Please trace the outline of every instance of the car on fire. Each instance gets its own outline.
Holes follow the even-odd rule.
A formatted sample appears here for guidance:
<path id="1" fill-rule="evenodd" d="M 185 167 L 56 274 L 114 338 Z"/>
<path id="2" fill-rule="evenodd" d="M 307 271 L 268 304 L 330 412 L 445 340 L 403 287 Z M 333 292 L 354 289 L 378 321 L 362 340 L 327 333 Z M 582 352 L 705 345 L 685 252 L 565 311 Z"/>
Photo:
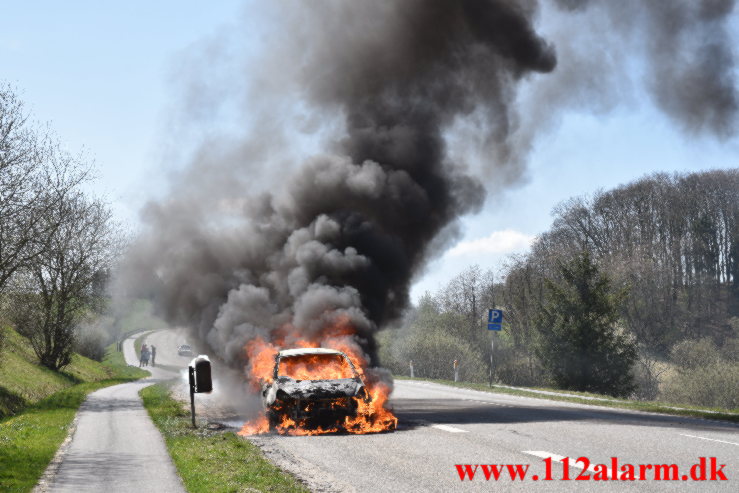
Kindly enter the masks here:
<path id="1" fill-rule="evenodd" d="M 362 379 L 352 362 L 345 353 L 337 350 L 322 348 L 299 348 L 279 351 L 275 357 L 275 363 L 271 381 L 264 384 L 262 390 L 262 398 L 270 429 L 274 430 L 287 418 L 297 425 L 308 428 L 318 428 L 341 429 L 344 419 L 356 416 L 359 398 L 369 403 L 370 396 Z"/>

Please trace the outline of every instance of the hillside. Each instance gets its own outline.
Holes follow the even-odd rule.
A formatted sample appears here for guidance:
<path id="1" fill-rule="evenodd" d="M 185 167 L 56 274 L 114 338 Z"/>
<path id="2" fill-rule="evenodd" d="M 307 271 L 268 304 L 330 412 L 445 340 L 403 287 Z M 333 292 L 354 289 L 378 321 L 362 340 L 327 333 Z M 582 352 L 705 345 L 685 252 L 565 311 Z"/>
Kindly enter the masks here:
<path id="1" fill-rule="evenodd" d="M 5 347 L 0 355 L 0 419 L 16 413 L 21 409 L 37 402 L 49 396 L 54 393 L 78 383 L 101 381 L 112 377 L 115 373 L 110 367 L 76 354 L 74 355 L 72 363 L 60 373 L 54 372 L 38 364 L 34 353 L 29 341 L 9 327 L 1 327 L 6 339 Z"/>

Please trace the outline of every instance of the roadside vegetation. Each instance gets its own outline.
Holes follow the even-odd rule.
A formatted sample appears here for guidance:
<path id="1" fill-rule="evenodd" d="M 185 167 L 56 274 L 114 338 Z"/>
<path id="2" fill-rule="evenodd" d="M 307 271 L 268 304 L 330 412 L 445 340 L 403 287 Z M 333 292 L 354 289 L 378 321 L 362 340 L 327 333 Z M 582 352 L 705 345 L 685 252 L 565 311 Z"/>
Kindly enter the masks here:
<path id="1" fill-rule="evenodd" d="M 71 363 L 61 372 L 55 372 L 39 364 L 29 341 L 9 327 L 0 327 L 0 333 L 4 336 L 6 343 L 6 350 L 3 355 L 3 361 L 0 367 L 0 420 L 12 416 L 60 391 L 81 383 L 97 382 L 112 379 L 137 379 L 145 376 L 149 373 L 125 364 L 122 353 L 115 351 L 115 344 L 107 346 L 102 364 L 78 354 L 72 354 Z"/>
<path id="2" fill-rule="evenodd" d="M 582 392 L 573 392 L 550 388 L 512 388 L 495 384 L 491 387 L 487 384 L 438 379 L 412 378 L 401 376 L 395 378 L 402 380 L 424 381 L 485 392 L 521 396 L 547 400 L 569 402 L 609 408 L 626 409 L 680 416 L 686 416 L 739 423 L 739 408 L 731 409 L 692 406 L 688 405 L 680 406 L 664 402 L 650 401 L 642 401 L 612 397 L 594 393 Z M 546 394 L 535 392 L 536 390 L 550 392 Z"/>
<path id="3" fill-rule="evenodd" d="M 89 192 L 96 172 L 93 159 L 84 153 L 71 152 L 58 138 L 49 124 L 36 122 L 15 88 L 0 80 L 0 217 L 0 326 L 9 325 L 28 340 L 38 362 L 52 371 L 63 372 L 72 364 L 75 353 L 97 361 L 103 360 L 106 346 L 117 339 L 122 325 L 107 314 L 110 310 L 108 284 L 113 267 L 120 256 L 124 243 L 122 230 L 114 219 L 109 205 Z M 2 354 L 8 351 L 0 335 L 0 367 L 4 361 Z"/>
<path id="4" fill-rule="evenodd" d="M 472 265 L 436 292 L 426 294 L 396 327 L 382 331 L 378 338 L 380 363 L 396 375 L 417 377 L 453 381 L 455 359 L 458 363 L 458 380 L 480 384 L 494 383 L 522 387 L 563 389 L 590 392 L 660 405 L 731 410 L 739 409 L 739 168 L 688 174 L 655 174 L 608 191 L 599 191 L 590 196 L 570 199 L 554 209 L 552 228 L 535 239 L 528 254 L 509 257 L 498 271 L 486 271 Z M 498 308 L 504 311 L 503 331 L 495 334 L 486 330 L 487 309 Z"/>
<path id="5" fill-rule="evenodd" d="M 74 353 L 64 373 L 51 371 L 37 362 L 29 341 L 6 327 L 0 330 L 5 334 L 7 345 L 4 364 L 0 368 L 0 465 L 0 491 L 23 492 L 30 491 L 36 484 L 61 444 L 68 435 L 70 426 L 79 407 L 89 393 L 104 387 L 135 380 L 149 374 L 145 371 L 126 365 L 121 354 L 115 350 L 115 343 L 107 348 L 102 364 Z"/>
<path id="6" fill-rule="evenodd" d="M 309 492 L 306 488 L 295 479 L 266 460 L 258 447 L 239 437 L 234 433 L 208 429 L 203 422 L 198 429 L 192 429 L 189 411 L 185 410 L 182 403 L 172 398 L 168 387 L 164 383 L 146 387 L 140 392 L 145 406 L 156 425 L 164 437 L 167 447 L 188 492 L 192 493 L 252 491 L 295 492 Z"/>

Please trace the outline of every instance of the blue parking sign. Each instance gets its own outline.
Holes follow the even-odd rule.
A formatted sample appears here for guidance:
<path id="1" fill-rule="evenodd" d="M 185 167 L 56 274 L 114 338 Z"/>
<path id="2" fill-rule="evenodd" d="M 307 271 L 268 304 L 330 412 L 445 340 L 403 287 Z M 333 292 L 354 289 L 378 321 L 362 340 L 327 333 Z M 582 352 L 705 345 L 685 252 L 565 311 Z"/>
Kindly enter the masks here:
<path id="1" fill-rule="evenodd" d="M 488 319 L 488 330 L 493 330 L 500 331 L 502 328 L 503 315 L 503 311 L 495 309 L 490 309 Z"/>

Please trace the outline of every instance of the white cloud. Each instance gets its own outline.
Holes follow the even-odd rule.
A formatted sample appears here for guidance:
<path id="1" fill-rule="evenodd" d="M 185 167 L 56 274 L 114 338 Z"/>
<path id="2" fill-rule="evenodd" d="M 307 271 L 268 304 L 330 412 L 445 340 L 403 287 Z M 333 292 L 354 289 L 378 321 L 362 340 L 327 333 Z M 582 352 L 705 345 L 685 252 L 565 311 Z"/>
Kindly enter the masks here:
<path id="1" fill-rule="evenodd" d="M 536 237 L 529 235 L 510 229 L 496 231 L 486 237 L 473 240 L 460 242 L 453 248 L 446 252 L 446 256 L 456 257 L 464 255 L 487 254 L 507 254 L 521 251 L 530 247 Z"/>

